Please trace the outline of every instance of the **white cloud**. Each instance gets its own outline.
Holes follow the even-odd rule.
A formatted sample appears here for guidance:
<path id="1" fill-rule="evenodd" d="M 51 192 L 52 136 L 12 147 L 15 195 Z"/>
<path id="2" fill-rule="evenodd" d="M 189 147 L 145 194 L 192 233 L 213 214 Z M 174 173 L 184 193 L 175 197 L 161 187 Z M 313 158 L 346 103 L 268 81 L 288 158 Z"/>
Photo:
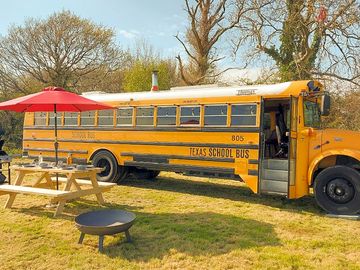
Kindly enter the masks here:
<path id="1" fill-rule="evenodd" d="M 121 29 L 120 31 L 119 29 L 119 34 L 126 38 L 127 39 L 133 39 L 137 37 L 140 33 L 139 31 L 133 30 L 128 31 L 123 29 Z"/>

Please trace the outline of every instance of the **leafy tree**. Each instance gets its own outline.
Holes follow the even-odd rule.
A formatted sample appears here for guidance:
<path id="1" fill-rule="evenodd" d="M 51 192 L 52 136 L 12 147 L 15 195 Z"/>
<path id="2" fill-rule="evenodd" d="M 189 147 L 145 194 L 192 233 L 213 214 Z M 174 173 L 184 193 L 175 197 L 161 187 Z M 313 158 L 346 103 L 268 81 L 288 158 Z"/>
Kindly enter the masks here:
<path id="1" fill-rule="evenodd" d="M 152 79 L 151 77 L 153 69 L 158 71 L 159 85 L 160 90 L 168 89 L 172 86 L 173 80 L 173 75 L 175 71 L 175 66 L 173 62 L 168 60 L 163 60 L 157 61 L 150 63 L 137 60 L 132 66 L 129 70 L 125 71 L 124 78 L 124 82 L 123 87 L 125 91 L 150 91 L 152 84 Z"/>
<path id="2" fill-rule="evenodd" d="M 81 88 L 88 89 L 94 87 L 85 83 L 90 81 L 85 79 L 96 75 L 97 81 L 105 80 L 109 74 L 119 69 L 126 56 L 113 41 L 114 33 L 111 29 L 97 25 L 86 19 L 83 19 L 67 11 L 54 14 L 45 20 L 29 19 L 24 26 L 17 26 L 11 27 L 7 35 L 0 40 L 0 74 L 3 90 L 9 90 L 24 93 L 29 92 L 29 86 L 27 82 L 31 79 L 40 82 L 43 86 L 54 85 L 81 92 Z"/>
<path id="3" fill-rule="evenodd" d="M 360 89 L 353 87 L 348 87 L 347 91 L 343 91 L 342 85 L 335 86 L 332 88 L 339 89 L 331 92 L 331 111 L 329 116 L 324 118 L 324 127 L 333 128 L 346 129 L 351 130 L 360 131 L 360 114 L 358 108 L 360 101 Z"/>
<path id="4" fill-rule="evenodd" d="M 357 83 L 360 76 L 359 66 L 360 40 L 360 9 L 358 0 L 249 0 L 252 9 L 243 16 L 238 24 L 239 34 L 234 38 L 233 42 L 235 53 L 246 54 L 246 62 L 253 62 L 263 56 L 274 61 L 279 73 L 279 79 L 283 81 L 305 79 L 312 77 L 332 77 Z"/>
<path id="5" fill-rule="evenodd" d="M 130 57 L 130 65 L 124 72 L 123 77 L 123 89 L 126 91 L 150 91 L 152 84 L 152 71 L 157 70 L 159 78 L 159 89 L 162 90 L 167 89 L 177 84 L 178 79 L 175 61 L 169 58 L 162 57 L 160 53 L 145 39 L 138 39 L 136 41 Z"/>

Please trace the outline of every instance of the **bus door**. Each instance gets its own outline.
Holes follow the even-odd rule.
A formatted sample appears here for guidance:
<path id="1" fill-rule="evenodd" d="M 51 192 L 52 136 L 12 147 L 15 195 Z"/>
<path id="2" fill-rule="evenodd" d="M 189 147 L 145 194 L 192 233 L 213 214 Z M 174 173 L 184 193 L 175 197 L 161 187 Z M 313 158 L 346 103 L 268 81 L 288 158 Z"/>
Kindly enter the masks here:
<path id="1" fill-rule="evenodd" d="M 276 194 L 286 196 L 289 198 L 296 198 L 296 161 L 298 144 L 297 140 L 298 136 L 298 97 L 291 97 L 286 99 L 265 99 L 262 111 L 262 115 L 260 163 L 260 178 L 259 185 L 260 193 L 271 194 Z"/>

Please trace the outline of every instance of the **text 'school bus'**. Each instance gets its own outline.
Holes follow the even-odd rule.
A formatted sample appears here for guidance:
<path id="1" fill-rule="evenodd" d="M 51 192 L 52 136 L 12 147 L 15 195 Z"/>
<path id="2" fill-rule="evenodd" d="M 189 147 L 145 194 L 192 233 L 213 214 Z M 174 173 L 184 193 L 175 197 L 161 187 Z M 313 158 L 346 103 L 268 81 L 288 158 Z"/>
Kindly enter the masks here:
<path id="1" fill-rule="evenodd" d="M 116 106 L 115 110 L 85 112 L 79 113 L 62 113 L 58 119 L 59 157 L 65 160 L 70 157 L 74 163 L 91 162 L 97 166 L 106 168 L 98 177 L 100 181 L 118 182 L 124 179 L 130 171 L 139 170 L 148 178 L 157 176 L 160 171 L 172 171 L 198 176 L 238 179 L 245 182 L 255 194 L 279 194 L 291 199 L 309 194 L 309 189 L 313 186 L 316 199 L 319 205 L 328 212 L 339 214 L 353 214 L 360 211 L 360 152 L 359 133 L 348 131 L 321 129 L 321 114 L 326 115 L 329 110 L 329 97 L 324 91 L 320 83 L 313 81 L 295 81 L 271 85 L 228 87 L 197 87 L 180 88 L 166 91 L 110 94 L 101 92 L 85 94 L 88 98 Z M 54 138 L 54 121 L 52 113 L 26 113 L 23 137 L 23 149 L 31 158 L 41 154 L 49 160 L 54 158 L 53 142 Z"/>

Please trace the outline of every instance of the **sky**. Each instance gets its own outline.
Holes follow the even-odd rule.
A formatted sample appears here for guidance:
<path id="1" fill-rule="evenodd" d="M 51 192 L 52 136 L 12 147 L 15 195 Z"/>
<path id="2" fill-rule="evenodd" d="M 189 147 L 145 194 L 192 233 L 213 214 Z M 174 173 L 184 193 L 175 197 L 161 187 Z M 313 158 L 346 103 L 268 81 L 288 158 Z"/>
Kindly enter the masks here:
<path id="1" fill-rule="evenodd" d="M 184 8 L 184 0 L 0 0 L 0 36 L 6 36 L 10 26 L 14 25 L 19 26 L 24 25 L 25 21 L 30 18 L 45 19 L 57 12 L 68 10 L 83 18 L 89 19 L 93 22 L 114 29 L 116 36 L 116 42 L 124 49 L 133 49 L 137 40 L 144 40 L 153 47 L 163 57 L 174 57 L 179 54 L 185 56 L 184 50 L 180 43 L 174 36 L 179 33 L 181 37 L 184 33 L 188 22 L 187 14 Z M 220 56 L 227 56 L 221 61 L 217 63 L 220 70 L 224 70 L 228 68 L 235 68 L 243 66 L 240 59 L 234 59 L 227 54 L 221 54 L 231 50 L 229 43 L 224 42 L 218 45 Z M 256 79 L 260 73 L 256 66 L 245 70 L 250 70 L 250 75 L 240 70 L 235 69 L 229 70 L 223 74 L 225 81 L 234 81 L 233 77 L 245 76 L 252 80 Z M 186 62 L 186 57 L 183 58 L 184 62 Z"/>
<path id="2" fill-rule="evenodd" d="M 46 18 L 55 12 L 65 10 L 69 10 L 81 17 L 89 19 L 96 23 L 115 29 L 117 42 L 125 48 L 133 47 L 137 39 L 144 39 L 154 46 L 164 56 L 177 55 L 182 49 L 179 43 L 174 37 L 178 32 L 182 34 L 185 28 L 187 19 L 182 0 L 95 0 L 0 0 L 0 35 L 5 36 L 8 30 L 11 25 L 23 25 L 26 19 L 33 18 Z"/>

